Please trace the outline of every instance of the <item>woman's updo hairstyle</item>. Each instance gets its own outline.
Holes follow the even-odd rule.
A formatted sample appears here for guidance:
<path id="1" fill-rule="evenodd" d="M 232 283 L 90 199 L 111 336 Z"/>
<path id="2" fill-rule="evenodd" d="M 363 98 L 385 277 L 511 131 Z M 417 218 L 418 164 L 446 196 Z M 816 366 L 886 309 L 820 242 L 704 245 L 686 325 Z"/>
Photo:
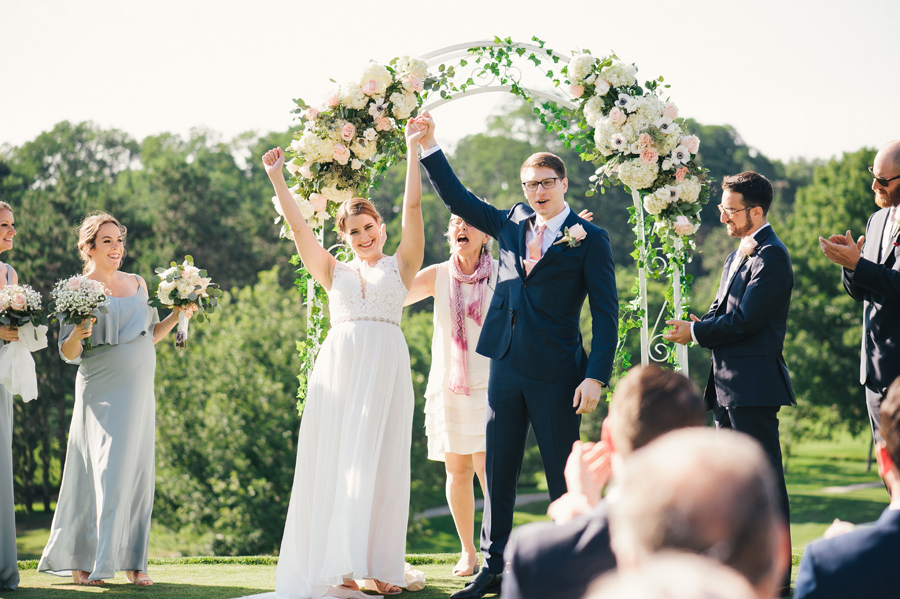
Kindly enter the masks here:
<path id="1" fill-rule="evenodd" d="M 349 217 L 364 214 L 372 217 L 377 223 L 381 223 L 381 217 L 376 207 L 370 200 L 363 198 L 353 198 L 346 201 L 340 205 L 337 211 L 335 219 L 338 229 L 342 235 L 346 233 L 346 222 Z"/>
<path id="2" fill-rule="evenodd" d="M 95 248 L 97 236 L 102 226 L 109 223 L 115 224 L 119 229 L 123 242 L 123 249 L 122 256 L 124 259 L 126 252 L 124 245 L 128 229 L 120 223 L 116 218 L 105 212 L 95 212 L 86 217 L 77 229 L 78 241 L 77 245 L 83 265 L 83 273 L 87 273 L 92 262 L 90 257 L 87 252 Z"/>

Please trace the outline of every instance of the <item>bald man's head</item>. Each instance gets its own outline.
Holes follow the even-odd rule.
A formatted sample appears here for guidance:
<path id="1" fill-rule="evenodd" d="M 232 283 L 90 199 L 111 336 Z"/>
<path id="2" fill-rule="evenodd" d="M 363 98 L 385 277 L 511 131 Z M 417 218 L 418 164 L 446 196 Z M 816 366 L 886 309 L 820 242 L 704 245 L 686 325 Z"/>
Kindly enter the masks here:
<path id="1" fill-rule="evenodd" d="M 875 193 L 876 204 L 882 208 L 900 205 L 900 178 L 894 179 L 894 177 L 900 177 L 900 140 L 894 140 L 882 147 L 876 155 L 872 169 L 875 179 L 872 184 L 872 188 Z"/>

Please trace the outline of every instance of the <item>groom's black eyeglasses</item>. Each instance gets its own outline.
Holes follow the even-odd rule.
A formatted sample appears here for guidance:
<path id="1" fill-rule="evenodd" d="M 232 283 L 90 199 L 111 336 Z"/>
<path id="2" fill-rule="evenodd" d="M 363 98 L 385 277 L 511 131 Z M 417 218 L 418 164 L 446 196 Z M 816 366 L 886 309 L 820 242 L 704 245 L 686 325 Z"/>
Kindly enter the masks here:
<path id="1" fill-rule="evenodd" d="M 549 178 L 538 181 L 528 181 L 521 184 L 526 190 L 531 192 L 536 191 L 539 185 L 545 189 L 550 189 L 554 188 L 557 180 L 559 180 L 559 177 L 552 177 L 554 178 Z"/>
<path id="2" fill-rule="evenodd" d="M 868 169 L 871 174 L 875 180 L 883 187 L 887 187 L 890 182 L 897 179 L 900 179 L 900 175 L 894 176 L 896 177 L 886 178 L 880 177 L 875 175 L 873 170 L 874 166 L 869 166 Z"/>

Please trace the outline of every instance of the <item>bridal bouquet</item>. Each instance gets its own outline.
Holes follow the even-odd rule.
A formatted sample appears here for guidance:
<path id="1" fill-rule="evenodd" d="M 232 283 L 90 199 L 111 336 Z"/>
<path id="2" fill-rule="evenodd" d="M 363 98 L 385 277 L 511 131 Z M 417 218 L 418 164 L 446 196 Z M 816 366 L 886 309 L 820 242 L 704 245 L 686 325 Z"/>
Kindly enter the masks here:
<path id="1" fill-rule="evenodd" d="M 50 308 L 53 318 L 63 324 L 81 326 L 86 320 L 94 318 L 96 312 L 107 313 L 106 304 L 111 293 L 104 284 L 81 275 L 76 275 L 66 279 L 58 281 L 51 293 L 53 299 Z M 92 345 L 89 337 L 84 340 L 83 348 L 86 353 L 92 350 Z"/>
<path id="2" fill-rule="evenodd" d="M 43 308 L 40 294 L 27 285 L 9 285 L 0 290 L 0 324 L 18 329 L 19 340 L 5 345 L 0 349 L 0 384 L 4 385 L 11 394 L 20 395 L 25 402 L 35 399 L 38 393 L 35 366 L 31 353 L 47 346 L 47 326 L 41 324 L 35 325 L 43 320 Z"/>
<path id="3" fill-rule="evenodd" d="M 212 313 L 218 305 L 218 299 L 223 293 L 207 276 L 207 272 L 194 266 L 192 256 L 187 255 L 181 265 L 171 261 L 170 268 L 157 268 L 152 282 L 149 302 L 151 306 L 171 308 L 178 306 L 190 311 L 197 310 L 197 322 L 203 322 L 205 314 Z M 183 348 L 187 340 L 189 319 L 185 311 L 178 313 L 178 327 L 176 335 L 176 347 Z"/>

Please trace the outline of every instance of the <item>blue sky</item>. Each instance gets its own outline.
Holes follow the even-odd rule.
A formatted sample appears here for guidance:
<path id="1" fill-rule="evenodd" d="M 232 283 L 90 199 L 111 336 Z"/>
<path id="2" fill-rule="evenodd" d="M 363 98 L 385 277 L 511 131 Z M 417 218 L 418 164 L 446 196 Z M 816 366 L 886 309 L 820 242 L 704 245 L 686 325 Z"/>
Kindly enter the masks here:
<path id="1" fill-rule="evenodd" d="M 327 2 L 304 0 L 243 1 L 229 0 L 78 1 L 33 0 L 4 3 L 0 31 L 0 144 L 19 145 L 62 120 L 92 120 L 102 126 L 122 129 L 137 138 L 166 131 L 184 135 L 199 125 L 221 133 L 226 140 L 244 131 L 286 130 L 290 123 L 291 97 L 316 102 L 335 80 L 353 79 L 369 59 L 385 62 L 398 55 L 417 55 L 462 42 L 502 36 L 526 42 L 535 34 L 561 53 L 588 47 L 595 55 L 613 50 L 623 59 L 637 64 L 641 80 L 663 74 L 681 114 L 708 124 L 733 124 L 747 143 L 774 158 L 826 158 L 863 147 L 877 147 L 900 136 L 900 82 L 896 69 L 900 50 L 900 3 L 881 0 L 850 2 L 792 0 L 660 2 L 462 0 L 416 4 L 394 0 Z M 435 111 L 441 141 L 450 145 L 459 137 L 484 130 L 485 118 L 509 96 L 487 93 L 482 97 L 457 101 Z"/>

